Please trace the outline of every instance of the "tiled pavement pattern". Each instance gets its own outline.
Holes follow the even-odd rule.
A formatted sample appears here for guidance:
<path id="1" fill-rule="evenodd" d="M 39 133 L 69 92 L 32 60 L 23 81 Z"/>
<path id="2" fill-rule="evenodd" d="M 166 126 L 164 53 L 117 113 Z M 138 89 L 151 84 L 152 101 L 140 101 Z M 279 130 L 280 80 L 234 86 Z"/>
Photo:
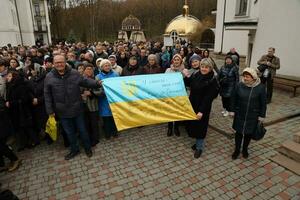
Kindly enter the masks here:
<path id="1" fill-rule="evenodd" d="M 273 162 L 269 158 L 277 153 L 276 150 L 282 142 L 291 137 L 293 133 L 300 130 L 300 116 L 268 127 L 267 135 L 262 141 L 250 143 L 250 156 L 249 160 L 241 159 L 232 162 L 231 155 L 233 148 L 233 140 L 209 128 L 204 154 L 198 159 L 194 159 L 192 151 L 190 147 L 194 141 L 186 136 L 184 130 L 181 137 L 166 137 L 166 124 L 138 128 L 122 132 L 119 138 L 109 141 L 102 140 L 94 150 L 94 155 L 90 160 L 82 153 L 71 161 L 65 161 L 63 158 L 67 151 L 60 142 L 49 146 L 44 143 L 32 150 L 27 150 L 19 154 L 23 162 L 21 167 L 13 173 L 0 173 L 0 181 L 4 187 L 11 189 L 22 199 L 60 199 L 152 199 L 258 199 L 300 199 L 300 177 Z M 278 108 L 278 112 L 290 112 L 285 107 L 289 106 L 288 102 L 296 100 L 291 98 L 287 103 L 280 93 L 275 93 L 274 108 Z M 224 126 L 229 126 L 227 118 L 219 117 Z M 219 107 L 215 105 L 213 112 L 219 114 Z M 275 114 L 276 110 L 270 110 Z"/>

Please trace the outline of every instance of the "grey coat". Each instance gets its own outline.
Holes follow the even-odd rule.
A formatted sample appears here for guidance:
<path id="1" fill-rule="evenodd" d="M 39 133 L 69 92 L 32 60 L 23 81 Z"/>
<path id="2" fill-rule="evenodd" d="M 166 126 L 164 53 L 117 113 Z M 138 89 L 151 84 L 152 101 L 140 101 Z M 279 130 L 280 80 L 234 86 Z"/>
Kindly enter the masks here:
<path id="1" fill-rule="evenodd" d="M 78 71 L 67 67 L 64 75 L 62 76 L 58 73 L 56 69 L 54 69 L 48 73 L 45 79 L 44 86 L 44 90 L 45 102 L 46 110 L 48 114 L 55 114 L 62 118 L 70 118 L 78 116 L 79 114 L 83 112 L 83 100 L 82 102 L 80 87 L 95 88 L 99 88 L 100 84 L 96 81 L 91 79 L 86 78 L 80 75 Z"/>

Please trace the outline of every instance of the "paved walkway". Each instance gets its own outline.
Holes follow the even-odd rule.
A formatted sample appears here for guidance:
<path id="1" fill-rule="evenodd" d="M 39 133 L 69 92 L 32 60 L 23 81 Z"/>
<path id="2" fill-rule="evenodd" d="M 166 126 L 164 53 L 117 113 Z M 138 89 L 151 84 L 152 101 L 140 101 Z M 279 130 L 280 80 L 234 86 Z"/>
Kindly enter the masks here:
<path id="1" fill-rule="evenodd" d="M 23 162 L 22 166 L 16 171 L 12 173 L 0 173 L 0 181 L 3 185 L 16 193 L 20 199 L 93 199 L 205 199 L 291 199 L 296 200 L 300 199 L 300 177 L 271 161 L 270 157 L 276 154 L 276 150 L 282 142 L 291 137 L 293 133 L 300 130 L 300 117 L 269 125 L 266 137 L 262 141 L 250 143 L 249 159 L 230 160 L 233 149 L 233 140 L 209 128 L 204 154 L 198 159 L 194 159 L 192 151 L 190 147 L 194 141 L 186 136 L 184 130 L 181 137 L 166 137 L 166 124 L 150 126 L 124 131 L 119 138 L 109 141 L 102 140 L 94 150 L 94 155 L 90 160 L 83 153 L 70 161 L 64 161 L 64 156 L 68 151 L 63 146 L 60 141 L 50 146 L 43 144 L 32 150 L 27 150 L 19 154 Z M 300 97 L 292 98 L 286 97 L 287 93 L 275 91 L 274 101 L 269 108 L 267 121 L 286 115 L 299 109 Z M 220 117 L 220 99 L 215 102 L 212 117 L 212 125 L 226 131 L 230 125 L 230 118 Z"/>

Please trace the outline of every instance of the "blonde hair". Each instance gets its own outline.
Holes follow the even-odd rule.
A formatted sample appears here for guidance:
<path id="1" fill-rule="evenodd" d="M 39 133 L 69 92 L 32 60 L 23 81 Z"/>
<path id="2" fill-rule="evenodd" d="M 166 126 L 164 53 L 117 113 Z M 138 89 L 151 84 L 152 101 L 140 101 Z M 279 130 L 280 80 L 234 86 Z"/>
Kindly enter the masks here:
<path id="1" fill-rule="evenodd" d="M 200 66 L 206 66 L 210 68 L 211 69 L 213 69 L 213 65 L 210 59 L 208 58 L 203 58 L 200 63 Z"/>

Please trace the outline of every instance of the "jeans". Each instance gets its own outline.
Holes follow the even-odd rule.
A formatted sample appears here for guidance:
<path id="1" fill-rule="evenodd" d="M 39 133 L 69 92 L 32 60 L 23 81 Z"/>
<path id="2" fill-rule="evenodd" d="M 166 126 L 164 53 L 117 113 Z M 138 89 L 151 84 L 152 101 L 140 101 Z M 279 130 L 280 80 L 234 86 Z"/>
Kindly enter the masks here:
<path id="1" fill-rule="evenodd" d="M 204 139 L 196 139 L 196 149 L 199 150 L 203 150 L 204 148 Z"/>
<path id="2" fill-rule="evenodd" d="M 77 131 L 79 131 L 80 137 L 84 146 L 85 150 L 90 150 L 91 148 L 90 139 L 85 127 L 85 123 L 84 119 L 83 114 L 79 114 L 81 115 L 71 118 L 61 118 L 60 120 L 63 128 L 66 133 L 67 136 L 70 143 L 71 151 L 71 152 L 75 152 L 79 151 L 79 148 L 77 140 Z"/>

